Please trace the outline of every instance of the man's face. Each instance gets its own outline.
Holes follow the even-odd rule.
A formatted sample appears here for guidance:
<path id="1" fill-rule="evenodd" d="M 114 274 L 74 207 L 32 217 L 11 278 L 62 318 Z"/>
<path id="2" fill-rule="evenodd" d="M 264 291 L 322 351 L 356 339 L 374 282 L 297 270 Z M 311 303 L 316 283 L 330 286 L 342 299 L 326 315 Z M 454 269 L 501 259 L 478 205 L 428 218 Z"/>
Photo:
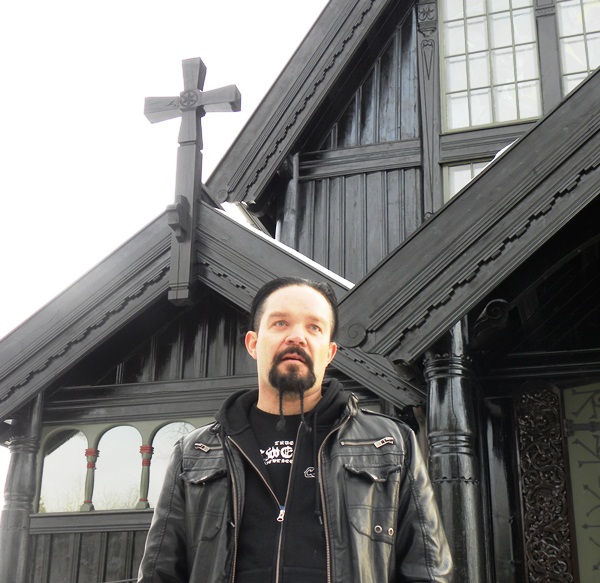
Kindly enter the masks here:
<path id="1" fill-rule="evenodd" d="M 295 285 L 276 290 L 266 300 L 257 331 L 249 331 L 246 336 L 246 346 L 251 356 L 256 359 L 259 379 L 259 389 L 273 390 L 295 395 L 312 390 L 320 391 L 322 380 L 327 366 L 336 353 L 337 347 L 331 340 L 333 317 L 331 308 L 326 298 L 320 293 L 309 286 Z"/>

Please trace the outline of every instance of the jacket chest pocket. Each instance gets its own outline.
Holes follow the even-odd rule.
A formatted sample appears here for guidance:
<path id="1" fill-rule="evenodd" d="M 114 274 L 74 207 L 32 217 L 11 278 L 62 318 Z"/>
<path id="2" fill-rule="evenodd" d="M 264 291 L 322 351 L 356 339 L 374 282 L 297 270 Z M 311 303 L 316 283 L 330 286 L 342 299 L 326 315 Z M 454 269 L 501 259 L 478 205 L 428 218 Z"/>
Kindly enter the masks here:
<path id="1" fill-rule="evenodd" d="M 185 488 L 188 516 L 188 533 L 194 542 L 212 540 L 221 530 L 226 519 L 226 513 L 228 496 L 227 479 L 227 469 L 219 465 L 215 467 L 195 467 L 184 471 L 181 475 Z"/>
<path id="2" fill-rule="evenodd" d="M 392 544 L 395 539 L 398 511 L 401 464 L 382 462 L 379 466 L 376 461 L 370 464 L 348 463 L 344 465 L 344 489 L 350 524 L 357 531 L 373 540 Z"/>

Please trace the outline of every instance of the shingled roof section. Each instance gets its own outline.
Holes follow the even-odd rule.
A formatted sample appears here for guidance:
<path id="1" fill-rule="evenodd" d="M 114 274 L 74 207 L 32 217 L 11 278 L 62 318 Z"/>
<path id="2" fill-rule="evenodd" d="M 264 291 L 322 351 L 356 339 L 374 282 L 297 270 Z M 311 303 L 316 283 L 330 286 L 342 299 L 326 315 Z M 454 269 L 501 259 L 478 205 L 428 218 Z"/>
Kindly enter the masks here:
<path id="1" fill-rule="evenodd" d="M 597 97 L 600 93 L 600 74 L 598 70 L 399 247 L 351 291 L 340 303 L 340 340 L 345 346 L 361 347 L 367 352 L 383 355 L 397 363 L 410 364 L 492 290 L 600 194 L 600 110 L 597 105 Z"/>

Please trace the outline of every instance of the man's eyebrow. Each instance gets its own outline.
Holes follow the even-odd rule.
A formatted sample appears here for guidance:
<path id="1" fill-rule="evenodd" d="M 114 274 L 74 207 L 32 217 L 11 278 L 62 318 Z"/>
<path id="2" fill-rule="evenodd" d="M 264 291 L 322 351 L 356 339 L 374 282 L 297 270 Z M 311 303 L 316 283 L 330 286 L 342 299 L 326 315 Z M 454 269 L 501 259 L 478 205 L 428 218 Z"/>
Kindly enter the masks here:
<path id="1" fill-rule="evenodd" d="M 289 313 L 287 312 L 278 311 L 278 312 L 267 313 L 267 318 L 269 319 L 285 317 L 289 315 Z"/>
<path id="2" fill-rule="evenodd" d="M 275 311 L 277 312 L 267 313 L 267 318 L 270 320 L 274 319 L 281 318 L 289 317 L 289 312 L 279 311 Z M 327 319 L 316 315 L 308 315 L 307 318 L 315 322 L 323 323 L 327 323 L 328 321 Z"/>

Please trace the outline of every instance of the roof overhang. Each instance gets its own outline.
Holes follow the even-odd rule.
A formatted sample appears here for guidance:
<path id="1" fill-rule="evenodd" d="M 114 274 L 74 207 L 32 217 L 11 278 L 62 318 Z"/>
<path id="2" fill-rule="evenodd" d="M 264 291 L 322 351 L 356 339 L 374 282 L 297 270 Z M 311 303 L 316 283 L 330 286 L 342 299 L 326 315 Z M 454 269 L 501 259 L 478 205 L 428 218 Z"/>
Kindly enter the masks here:
<path id="1" fill-rule="evenodd" d="M 344 72 L 364 44 L 372 36 L 377 33 L 378 28 L 394 21 L 390 16 L 390 12 L 406 10 L 413 2 L 393 0 L 331 0 L 221 162 L 210 176 L 207 186 L 213 197 L 220 201 L 254 203 L 264 190 L 288 155 L 292 153 L 303 133 L 314 120 L 315 114 L 327 100 L 335 100 L 339 98 L 332 89 L 344 83 Z"/>
<path id="2" fill-rule="evenodd" d="M 0 419 L 8 419 L 12 413 L 55 382 L 100 345 L 158 301 L 166 298 L 169 282 L 171 231 L 164 213 L 0 342 Z M 291 249 L 280 244 L 254 229 L 243 226 L 222 212 L 202 203 L 197 235 L 199 241 L 197 248 L 198 281 L 242 309 L 248 311 L 253 296 L 260 286 L 276 276 L 293 275 L 330 282 L 339 298 L 347 294 L 351 284 Z M 424 399 L 423 390 L 399 378 L 390 363 L 385 359 L 364 353 L 362 349 L 341 347 L 336 356 L 335 367 L 368 389 L 400 406 L 416 404 Z"/>
<path id="3" fill-rule="evenodd" d="M 347 346 L 360 347 L 367 352 L 386 356 L 397 364 L 410 364 L 528 258 L 600 194 L 600 110 L 597 105 L 597 97 L 600 93 L 600 72 L 597 71 L 426 223 L 358 284 L 340 303 L 340 341 Z"/>

